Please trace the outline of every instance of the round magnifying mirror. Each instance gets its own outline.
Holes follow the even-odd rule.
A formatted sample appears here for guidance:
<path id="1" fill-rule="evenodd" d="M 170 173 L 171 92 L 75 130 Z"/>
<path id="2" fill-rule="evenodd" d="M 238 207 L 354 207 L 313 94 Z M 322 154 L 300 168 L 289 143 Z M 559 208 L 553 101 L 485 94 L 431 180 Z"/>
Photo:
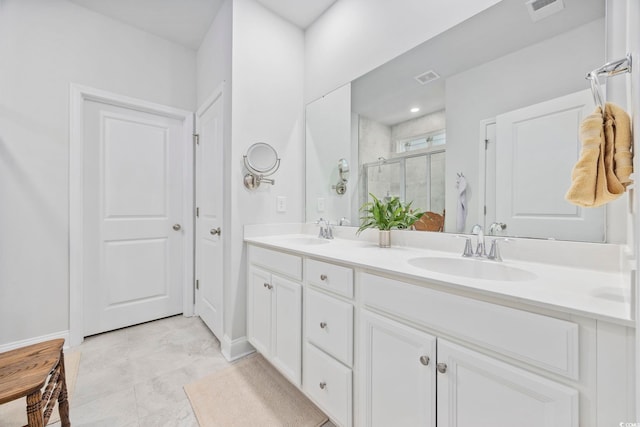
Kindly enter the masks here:
<path id="1" fill-rule="evenodd" d="M 279 161 L 276 150 L 267 143 L 259 142 L 251 145 L 247 151 L 246 158 L 247 167 L 253 172 L 257 174 L 268 174 L 277 168 Z"/>

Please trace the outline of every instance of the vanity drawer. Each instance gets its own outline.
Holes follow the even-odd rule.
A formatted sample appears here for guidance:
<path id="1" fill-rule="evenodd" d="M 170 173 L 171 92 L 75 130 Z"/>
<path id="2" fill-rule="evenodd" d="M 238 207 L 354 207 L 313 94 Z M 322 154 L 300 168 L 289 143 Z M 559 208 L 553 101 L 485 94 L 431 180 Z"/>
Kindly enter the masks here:
<path id="1" fill-rule="evenodd" d="M 302 257 L 285 253 L 268 249 L 258 246 L 248 245 L 248 251 L 249 263 L 267 268 L 268 270 L 285 275 L 296 280 L 302 280 Z"/>
<path id="2" fill-rule="evenodd" d="M 327 415 L 340 426 L 352 426 L 352 371 L 339 363 L 307 342 L 305 349 L 303 384 L 304 390 Z"/>
<path id="3" fill-rule="evenodd" d="M 352 366 L 353 356 L 353 305 L 308 288 L 306 296 L 306 331 L 307 339 L 348 366 Z"/>
<path id="4" fill-rule="evenodd" d="M 353 269 L 324 262 L 311 259 L 306 259 L 306 280 L 313 285 L 329 290 L 338 294 L 349 298 L 353 298 Z"/>
<path id="5" fill-rule="evenodd" d="M 364 272 L 361 277 L 363 302 L 366 306 L 384 311 L 397 317 L 447 333 L 486 348 L 572 379 L 577 380 L 579 375 L 578 351 L 579 352 L 578 324 L 567 321 L 433 290 L 428 288 L 370 274 Z"/>

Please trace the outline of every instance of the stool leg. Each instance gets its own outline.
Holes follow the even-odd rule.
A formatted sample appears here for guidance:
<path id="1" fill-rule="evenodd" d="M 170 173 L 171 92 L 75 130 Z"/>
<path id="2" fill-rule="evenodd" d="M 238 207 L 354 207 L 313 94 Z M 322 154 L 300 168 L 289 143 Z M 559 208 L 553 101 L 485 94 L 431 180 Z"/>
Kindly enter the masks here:
<path id="1" fill-rule="evenodd" d="M 44 427 L 44 423 L 42 410 L 41 391 L 37 390 L 27 396 L 27 409 L 28 427 Z"/>
<path id="2" fill-rule="evenodd" d="M 70 427 L 71 425 L 69 417 L 69 409 L 68 396 L 66 382 L 66 376 L 63 351 L 61 349 L 60 364 L 60 376 L 59 381 L 61 381 L 61 389 L 60 393 L 58 397 L 58 406 L 60 417 L 61 423 L 61 427 Z"/>

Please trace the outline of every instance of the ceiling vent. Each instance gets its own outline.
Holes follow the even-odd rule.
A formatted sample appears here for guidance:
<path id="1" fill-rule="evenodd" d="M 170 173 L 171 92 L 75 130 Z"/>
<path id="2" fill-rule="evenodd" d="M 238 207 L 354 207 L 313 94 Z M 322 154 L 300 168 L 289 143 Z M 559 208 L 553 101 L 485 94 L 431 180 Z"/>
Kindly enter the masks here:
<path id="1" fill-rule="evenodd" d="M 554 14 L 564 9 L 564 5 L 563 0 L 529 0 L 526 2 L 526 6 L 531 18 L 534 22 L 538 21 Z"/>
<path id="2" fill-rule="evenodd" d="M 437 79 L 441 76 L 435 72 L 436 71 L 430 70 L 414 77 L 420 84 L 424 85 Z"/>

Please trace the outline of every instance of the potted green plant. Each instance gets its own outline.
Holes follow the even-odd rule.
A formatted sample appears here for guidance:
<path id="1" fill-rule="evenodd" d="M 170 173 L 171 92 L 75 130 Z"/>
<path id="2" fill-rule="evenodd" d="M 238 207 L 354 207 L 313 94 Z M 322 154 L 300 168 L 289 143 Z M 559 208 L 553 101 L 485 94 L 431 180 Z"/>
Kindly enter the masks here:
<path id="1" fill-rule="evenodd" d="M 422 216 L 423 212 L 413 211 L 411 208 L 412 201 L 406 204 L 397 197 L 392 197 L 387 200 L 380 200 L 370 193 L 372 201 L 363 204 L 360 210 L 363 214 L 360 218 L 361 224 L 357 231 L 357 235 L 367 228 L 375 228 L 379 229 L 379 247 L 390 247 L 390 230 L 395 229 L 408 229 Z"/>

